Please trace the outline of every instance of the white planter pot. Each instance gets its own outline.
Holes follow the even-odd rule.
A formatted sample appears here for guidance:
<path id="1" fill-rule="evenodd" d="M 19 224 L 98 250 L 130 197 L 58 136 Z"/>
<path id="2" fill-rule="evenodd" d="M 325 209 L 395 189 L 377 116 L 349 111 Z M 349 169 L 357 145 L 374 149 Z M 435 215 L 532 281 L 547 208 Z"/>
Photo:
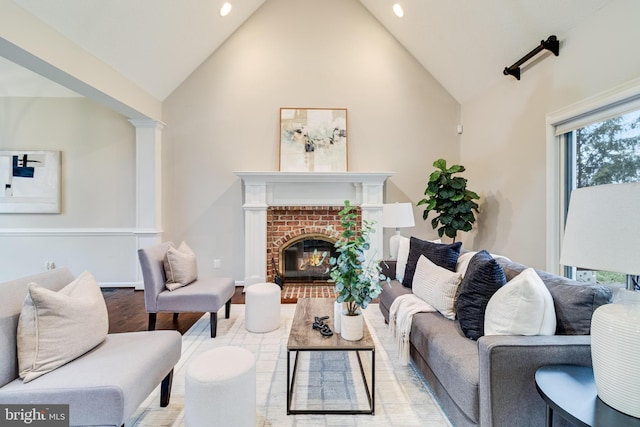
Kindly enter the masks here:
<path id="1" fill-rule="evenodd" d="M 640 305 L 626 304 L 607 304 L 598 308 L 593 314 L 591 328 L 591 346 L 594 375 L 598 395 L 605 403 L 619 411 L 634 417 L 640 417 Z"/>
<path id="2" fill-rule="evenodd" d="M 358 312 L 358 315 L 352 316 L 346 315 L 347 311 L 346 310 L 342 312 L 340 323 L 341 333 L 342 338 L 346 340 L 353 341 L 360 340 L 363 336 L 363 316 L 361 312 Z"/>

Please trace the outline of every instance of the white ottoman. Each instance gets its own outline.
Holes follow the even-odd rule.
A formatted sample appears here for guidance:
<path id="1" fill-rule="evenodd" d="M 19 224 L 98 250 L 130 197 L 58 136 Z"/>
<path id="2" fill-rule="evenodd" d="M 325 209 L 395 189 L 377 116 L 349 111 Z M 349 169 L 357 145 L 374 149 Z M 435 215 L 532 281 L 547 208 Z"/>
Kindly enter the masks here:
<path id="1" fill-rule="evenodd" d="M 188 364 L 186 371 L 184 415 L 185 425 L 189 427 L 214 426 L 241 426 L 254 427 L 256 423 L 256 383 L 255 358 L 251 352 L 243 348 L 231 346 L 224 346 L 203 352 Z"/>
<path id="2" fill-rule="evenodd" d="M 267 332 L 278 329 L 280 322 L 281 288 L 277 285 L 273 283 L 258 283 L 248 287 L 245 292 L 245 317 L 246 329 L 250 332 L 255 332 L 260 333 Z"/>

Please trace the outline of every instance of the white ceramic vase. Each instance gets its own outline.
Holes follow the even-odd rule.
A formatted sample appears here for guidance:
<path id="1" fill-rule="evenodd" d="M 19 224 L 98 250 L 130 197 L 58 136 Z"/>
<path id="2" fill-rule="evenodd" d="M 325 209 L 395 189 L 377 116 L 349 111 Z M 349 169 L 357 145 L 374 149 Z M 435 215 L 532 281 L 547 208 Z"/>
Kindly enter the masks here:
<path id="1" fill-rule="evenodd" d="M 334 332 L 336 333 L 340 333 L 341 331 L 341 322 L 342 308 L 343 304 L 336 301 L 335 303 L 334 301 L 334 313 L 333 317 L 334 321 Z"/>
<path id="2" fill-rule="evenodd" d="M 591 328 L 591 347 L 594 376 L 598 396 L 607 404 L 617 410 L 634 417 L 640 417 L 640 305 L 634 304 L 607 304 L 598 308 L 593 314 Z"/>
<path id="3" fill-rule="evenodd" d="M 358 311 L 358 314 L 354 316 L 348 316 L 346 309 L 342 313 L 340 323 L 341 333 L 340 333 L 343 339 L 351 341 L 356 341 L 360 340 L 363 336 L 363 317 L 362 312 Z"/>

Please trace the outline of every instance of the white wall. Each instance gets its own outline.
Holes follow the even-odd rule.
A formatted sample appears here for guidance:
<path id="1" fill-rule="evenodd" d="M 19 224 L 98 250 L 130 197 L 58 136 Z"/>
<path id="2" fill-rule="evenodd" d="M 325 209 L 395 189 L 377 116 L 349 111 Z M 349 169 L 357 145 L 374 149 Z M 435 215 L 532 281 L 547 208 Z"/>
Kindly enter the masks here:
<path id="1" fill-rule="evenodd" d="M 69 266 L 76 275 L 88 269 L 104 284 L 130 284 L 134 282 L 137 266 L 135 239 L 131 231 L 135 225 L 135 129 L 124 117 L 83 98 L 5 98 L 0 98 L 0 150 L 61 150 L 61 199 L 62 212 L 58 214 L 0 214 L 0 281 L 43 270 L 46 262 L 53 261 L 59 266 Z"/>
<path id="2" fill-rule="evenodd" d="M 239 280 L 244 276 L 242 186 L 234 171 L 278 170 L 279 112 L 280 107 L 346 107 L 348 111 L 348 164 L 351 171 L 393 171 L 397 173 L 387 182 L 386 201 L 418 201 L 422 196 L 434 160 L 441 156 L 455 162 L 459 159 L 459 137 L 456 133 L 460 106 L 433 78 L 369 13 L 359 2 L 339 0 L 301 0 L 295 1 L 269 0 L 163 103 L 163 120 L 167 125 L 163 133 L 164 209 L 165 238 L 176 241 L 185 239 L 198 255 L 200 274 L 230 275 Z M 421 221 L 421 211 L 416 210 L 417 227 L 403 233 L 427 237 L 435 235 L 430 225 Z M 221 258 L 221 270 L 212 270 L 214 258 Z"/>
<path id="3" fill-rule="evenodd" d="M 462 105 L 462 120 L 464 124 L 461 147 L 461 160 L 468 170 L 469 187 L 482 195 L 482 203 L 476 231 L 465 237 L 465 244 L 476 249 L 486 248 L 537 268 L 550 268 L 546 264 L 546 207 L 548 200 L 546 189 L 546 118 L 547 114 L 640 76 L 640 58 L 637 54 L 637 43 L 640 38 L 640 28 L 637 24 L 637 18 L 640 14 L 640 2 L 620 0 L 614 2 L 565 34 L 556 34 L 561 42 L 559 57 L 548 56 L 522 72 L 521 81 L 505 76 L 503 81 L 483 96 Z M 537 43 L 534 39 L 531 46 L 523 46 L 523 55 Z M 496 64 L 496 72 L 500 71 L 500 64 Z"/>

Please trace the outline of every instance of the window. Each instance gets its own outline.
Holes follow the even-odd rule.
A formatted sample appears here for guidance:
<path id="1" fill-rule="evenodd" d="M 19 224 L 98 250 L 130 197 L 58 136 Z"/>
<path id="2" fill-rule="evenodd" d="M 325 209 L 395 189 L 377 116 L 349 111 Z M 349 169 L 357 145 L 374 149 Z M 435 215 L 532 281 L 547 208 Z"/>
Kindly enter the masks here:
<path id="1" fill-rule="evenodd" d="M 640 130 L 640 77 L 614 88 L 558 110 L 547 115 L 547 198 L 546 269 L 557 274 L 563 274 L 559 260 L 565 218 L 571 191 L 579 186 L 591 185 L 594 183 L 639 181 L 637 164 L 640 155 L 638 137 Z M 587 276 L 591 273 L 580 273 Z"/>
<path id="2" fill-rule="evenodd" d="M 596 122 L 567 132 L 561 138 L 564 142 L 566 163 L 564 170 L 565 196 L 563 209 L 566 215 L 571 191 L 576 188 L 587 187 L 597 185 L 633 182 L 640 182 L 640 110 L 634 111 Z M 626 283 L 626 274 L 612 272 L 583 270 L 570 268 L 565 268 L 565 274 L 580 281 L 596 283 Z"/>

